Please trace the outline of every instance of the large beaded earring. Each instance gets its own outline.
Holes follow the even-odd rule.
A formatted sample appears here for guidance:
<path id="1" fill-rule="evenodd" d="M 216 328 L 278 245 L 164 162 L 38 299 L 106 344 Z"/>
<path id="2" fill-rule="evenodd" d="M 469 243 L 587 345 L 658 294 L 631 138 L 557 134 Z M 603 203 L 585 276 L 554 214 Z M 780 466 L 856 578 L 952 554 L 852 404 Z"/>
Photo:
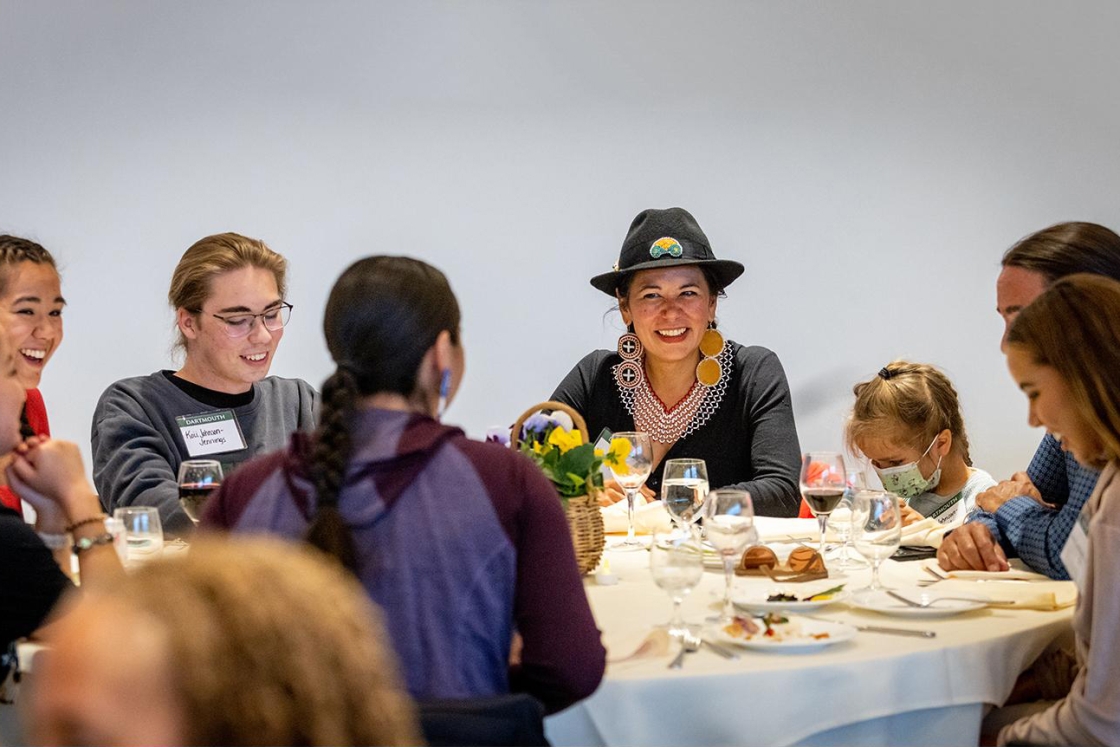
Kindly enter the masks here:
<path id="1" fill-rule="evenodd" d="M 718 384 L 723 374 L 722 367 L 717 358 L 723 352 L 725 345 L 724 337 L 716 328 L 714 322 L 710 322 L 709 327 L 702 336 L 699 347 L 702 357 L 696 368 L 696 378 L 702 385 L 710 387 Z"/>
<path id="2" fill-rule="evenodd" d="M 628 389 L 637 388 L 644 377 L 644 373 L 641 363 L 641 359 L 644 349 L 640 339 L 632 332 L 632 325 L 618 340 L 618 352 L 623 361 L 615 369 L 615 378 L 619 386 Z"/>

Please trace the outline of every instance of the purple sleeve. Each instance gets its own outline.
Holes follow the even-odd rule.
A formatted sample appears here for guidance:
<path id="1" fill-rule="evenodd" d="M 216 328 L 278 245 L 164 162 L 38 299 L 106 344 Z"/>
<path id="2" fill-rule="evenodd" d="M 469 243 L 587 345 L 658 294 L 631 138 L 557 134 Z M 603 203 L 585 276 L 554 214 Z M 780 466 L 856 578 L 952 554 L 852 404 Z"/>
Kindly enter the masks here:
<path id="1" fill-rule="evenodd" d="M 232 530 L 260 487 L 272 473 L 283 468 L 286 456 L 283 450 L 252 459 L 239 467 L 235 472 L 225 479 L 216 493 L 206 504 L 199 525 L 199 530 Z"/>
<path id="2" fill-rule="evenodd" d="M 592 694 L 603 677 L 606 656 L 579 573 L 566 518 L 554 487 L 534 465 L 523 457 L 507 452 L 501 455 L 504 469 L 498 469 L 482 450 L 471 449 L 471 457 L 486 482 L 496 513 L 517 551 L 517 575 L 514 605 L 514 624 L 523 641 L 521 664 L 510 668 L 511 690 L 528 693 L 542 701 L 549 713 L 557 712 Z M 481 445 L 501 449 L 495 444 Z"/>

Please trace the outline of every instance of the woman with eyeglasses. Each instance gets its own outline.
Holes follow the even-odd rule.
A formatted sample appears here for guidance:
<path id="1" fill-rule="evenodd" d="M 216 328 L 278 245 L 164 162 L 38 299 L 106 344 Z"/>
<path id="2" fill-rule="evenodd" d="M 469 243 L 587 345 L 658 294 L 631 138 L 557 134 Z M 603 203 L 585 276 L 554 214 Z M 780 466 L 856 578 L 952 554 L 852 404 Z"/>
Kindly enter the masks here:
<path id="1" fill-rule="evenodd" d="M 196 457 L 219 460 L 226 474 L 252 456 L 285 447 L 292 432 L 314 428 L 319 395 L 303 380 L 267 376 L 292 308 L 284 299 L 286 260 L 259 240 L 232 233 L 204 237 L 186 251 L 174 271 L 167 299 L 176 312 L 179 346 L 186 352 L 181 368 L 117 381 L 102 394 L 94 415 L 92 431 L 94 481 L 106 508 L 136 505 L 159 507 L 164 532 L 175 536 L 187 533 L 194 527 L 178 502 L 177 472 L 182 461 Z"/>

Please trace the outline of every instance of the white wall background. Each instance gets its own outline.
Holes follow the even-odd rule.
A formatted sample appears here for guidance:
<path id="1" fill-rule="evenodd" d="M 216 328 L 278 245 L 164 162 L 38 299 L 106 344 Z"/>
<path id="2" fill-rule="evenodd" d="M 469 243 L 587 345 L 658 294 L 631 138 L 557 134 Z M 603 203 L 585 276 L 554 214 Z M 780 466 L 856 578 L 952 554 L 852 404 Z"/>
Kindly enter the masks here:
<path id="1" fill-rule="evenodd" d="M 695 212 L 719 256 L 739 259 L 749 268 L 720 309 L 722 328 L 735 340 L 772 347 L 784 361 L 793 390 L 802 447 L 837 448 L 852 385 L 898 355 L 941 364 L 961 389 L 977 462 L 1000 477 L 1025 465 L 1040 435 L 1025 427 L 1025 404 L 1003 367 L 993 287 L 1002 250 L 1027 233 L 1060 220 L 1083 219 L 1120 227 L 1120 133 L 1118 5 L 1026 2 L 407 2 L 0 2 L 0 231 L 35 237 L 61 259 L 67 308 L 65 341 L 42 382 L 55 434 L 88 444 L 91 412 L 102 389 L 118 378 L 170 367 L 171 319 L 164 297 L 171 270 L 185 248 L 202 235 L 230 229 L 261 238 L 290 259 L 293 317 L 272 372 L 319 383 L 331 369 L 320 334 L 321 310 L 332 281 L 352 260 L 370 253 L 406 253 L 424 258 L 447 272 L 463 306 L 469 374 L 448 418 L 478 435 L 544 397 L 588 349 L 612 345 L 620 324 L 586 279 L 612 265 L 629 222 L 641 208 L 681 205 Z"/>

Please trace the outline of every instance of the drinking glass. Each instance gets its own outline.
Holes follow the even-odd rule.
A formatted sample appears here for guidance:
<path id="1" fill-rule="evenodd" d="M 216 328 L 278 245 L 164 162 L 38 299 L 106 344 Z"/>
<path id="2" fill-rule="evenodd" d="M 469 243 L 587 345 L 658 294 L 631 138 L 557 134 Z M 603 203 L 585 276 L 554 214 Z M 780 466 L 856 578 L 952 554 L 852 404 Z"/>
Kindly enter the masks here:
<path id="1" fill-rule="evenodd" d="M 220 462 L 213 460 L 188 460 L 181 463 L 178 474 L 179 498 L 181 506 L 192 521 L 197 525 L 201 517 L 204 506 L 207 500 L 220 485 L 223 479 L 223 472 Z"/>
<path id="2" fill-rule="evenodd" d="M 852 499 L 852 527 L 855 548 L 862 555 L 869 560 L 872 566 L 872 578 L 867 590 L 882 590 L 879 573 L 881 562 L 896 552 L 901 544 L 902 520 L 899 499 L 896 495 L 883 491 L 865 489 L 856 491 Z"/>
<path id="3" fill-rule="evenodd" d="M 825 558 L 838 568 L 863 568 L 868 566 L 868 562 L 858 555 L 853 546 L 851 513 L 852 497 L 856 491 L 867 488 L 866 476 L 860 464 L 847 461 L 847 487 L 845 494 L 837 508 L 829 516 L 828 529 L 840 538 L 840 545 L 829 550 Z"/>
<path id="4" fill-rule="evenodd" d="M 701 459 L 672 459 L 665 462 L 661 491 L 663 504 L 677 525 L 683 529 L 690 529 L 691 525 L 701 517 L 709 489 L 708 475 L 705 462 Z"/>
<path id="5" fill-rule="evenodd" d="M 154 507 L 133 506 L 116 508 L 112 517 L 123 521 L 127 548 L 127 566 L 135 566 L 157 558 L 162 554 L 164 541 L 158 509 Z"/>
<path id="6" fill-rule="evenodd" d="M 652 576 L 656 585 L 669 593 L 673 603 L 673 615 L 667 627 L 672 637 L 682 637 L 691 631 L 684 621 L 681 612 L 681 605 L 685 596 L 700 582 L 703 573 L 702 554 L 701 548 L 689 529 L 679 527 L 668 533 L 654 533 L 650 547 L 650 567 Z"/>
<path id="7" fill-rule="evenodd" d="M 635 499 L 652 470 L 652 447 L 649 434 L 641 432 L 620 432 L 613 434 L 611 441 L 621 440 L 629 443 L 629 451 L 623 463 L 618 465 L 610 465 L 610 470 L 614 478 L 624 490 L 626 496 L 628 513 L 628 530 L 626 539 L 613 544 L 610 549 L 628 551 L 644 549 L 645 545 L 635 537 L 634 511 Z"/>
<path id="8" fill-rule="evenodd" d="M 714 621 L 724 624 L 730 624 L 735 616 L 731 596 L 735 564 L 755 535 L 753 530 L 754 512 L 750 495 L 746 490 L 724 488 L 713 491 L 709 496 L 709 511 L 705 521 L 707 539 L 718 551 L 723 564 L 725 579 L 725 591 L 721 616 Z"/>
<path id="9" fill-rule="evenodd" d="M 828 517 L 844 496 L 847 485 L 847 473 L 842 455 L 836 452 L 810 452 L 803 455 L 800 483 L 801 492 L 812 513 L 818 520 L 820 531 L 819 552 L 823 559 L 825 552 L 824 546 Z"/>

